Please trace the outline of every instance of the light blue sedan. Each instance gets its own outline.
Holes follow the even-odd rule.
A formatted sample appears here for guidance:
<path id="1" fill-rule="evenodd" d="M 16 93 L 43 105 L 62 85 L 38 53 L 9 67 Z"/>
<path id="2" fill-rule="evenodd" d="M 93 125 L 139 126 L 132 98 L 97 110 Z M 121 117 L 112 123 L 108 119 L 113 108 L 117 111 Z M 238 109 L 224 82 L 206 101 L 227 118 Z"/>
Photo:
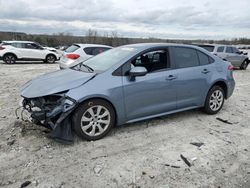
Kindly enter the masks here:
<path id="1" fill-rule="evenodd" d="M 158 44 L 151 43 L 149 44 L 140 44 L 128 45 L 115 48 L 94 57 L 68 70 L 62 70 L 46 74 L 28 82 L 21 89 L 21 95 L 23 98 L 21 105 L 23 109 L 21 114 L 27 114 L 22 112 L 29 112 L 26 117 L 36 123 L 52 129 L 51 136 L 57 139 L 66 142 L 73 142 L 73 131 L 81 137 L 88 140 L 96 140 L 105 136 L 111 129 L 115 125 L 120 125 L 196 108 L 203 108 L 206 113 L 211 114 L 215 114 L 219 112 L 223 106 L 224 100 L 229 98 L 234 91 L 235 83 L 233 76 L 233 66 L 229 63 L 211 54 L 202 48 L 188 45 L 176 44 L 166 44 L 162 43 Z"/>

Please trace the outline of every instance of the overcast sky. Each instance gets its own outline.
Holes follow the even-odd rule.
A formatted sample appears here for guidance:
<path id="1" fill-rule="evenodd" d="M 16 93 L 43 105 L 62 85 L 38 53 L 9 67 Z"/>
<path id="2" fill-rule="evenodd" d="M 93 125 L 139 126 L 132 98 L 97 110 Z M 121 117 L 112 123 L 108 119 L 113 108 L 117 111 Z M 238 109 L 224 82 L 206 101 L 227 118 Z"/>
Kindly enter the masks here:
<path id="1" fill-rule="evenodd" d="M 97 30 L 100 34 L 115 31 L 121 36 L 128 37 L 146 37 L 188 39 L 229 39 L 237 37 L 250 37 L 250 0 L 155 0 L 63 0 L 0 0 L 0 31 L 11 31 L 31 33 L 45 33 L 49 34 L 61 32 L 68 32 L 74 35 L 84 35 L 88 29 Z"/>

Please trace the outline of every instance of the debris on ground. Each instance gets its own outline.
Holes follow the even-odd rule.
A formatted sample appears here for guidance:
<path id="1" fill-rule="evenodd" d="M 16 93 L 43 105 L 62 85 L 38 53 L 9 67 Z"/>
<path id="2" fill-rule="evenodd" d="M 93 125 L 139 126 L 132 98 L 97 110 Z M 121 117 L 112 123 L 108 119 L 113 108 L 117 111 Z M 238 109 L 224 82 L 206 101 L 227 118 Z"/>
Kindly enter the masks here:
<path id="1" fill-rule="evenodd" d="M 175 168 L 180 168 L 180 166 L 173 165 L 167 164 L 165 164 L 165 166 Z"/>
<path id="2" fill-rule="evenodd" d="M 31 184 L 31 181 L 24 181 L 26 182 L 22 183 L 20 188 L 24 188 Z"/>
<path id="3" fill-rule="evenodd" d="M 149 175 L 150 179 L 154 179 L 156 177 L 153 175 Z"/>
<path id="4" fill-rule="evenodd" d="M 101 165 L 96 165 L 94 168 L 94 173 L 98 176 L 100 176 L 101 172 L 103 168 Z"/>
<path id="5" fill-rule="evenodd" d="M 191 164 L 186 157 L 185 157 L 181 154 L 180 156 L 182 160 L 186 163 L 187 166 L 191 167 L 192 165 Z"/>
<path id="6" fill-rule="evenodd" d="M 190 144 L 195 146 L 200 147 L 205 144 L 201 142 L 191 142 Z"/>
<path id="7" fill-rule="evenodd" d="M 8 140 L 7 145 L 11 146 L 17 141 L 14 139 L 9 141 Z"/>
<path id="8" fill-rule="evenodd" d="M 232 125 L 233 123 L 227 120 L 225 120 L 221 118 L 219 118 L 217 117 L 216 119 L 224 123 Z"/>
<path id="9" fill-rule="evenodd" d="M 190 160 L 195 161 L 197 160 L 197 157 L 195 157 Z"/>

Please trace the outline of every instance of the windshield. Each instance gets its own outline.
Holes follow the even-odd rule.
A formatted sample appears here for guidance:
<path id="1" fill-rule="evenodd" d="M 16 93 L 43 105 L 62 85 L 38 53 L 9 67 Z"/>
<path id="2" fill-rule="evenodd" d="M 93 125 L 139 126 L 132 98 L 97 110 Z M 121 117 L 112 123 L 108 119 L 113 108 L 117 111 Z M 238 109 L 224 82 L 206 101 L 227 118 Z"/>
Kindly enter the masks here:
<path id="1" fill-rule="evenodd" d="M 79 70 L 79 67 L 83 71 L 85 71 L 87 66 L 97 72 L 101 72 L 105 71 L 110 68 L 117 63 L 126 58 L 132 55 L 136 52 L 136 48 L 124 47 L 117 47 L 119 48 L 115 48 L 102 53 L 87 60 L 83 62 L 82 62 L 75 67 L 73 68 Z M 83 66 L 80 65 L 82 64 L 86 65 L 85 68 L 83 69 L 80 67 L 85 67 Z"/>

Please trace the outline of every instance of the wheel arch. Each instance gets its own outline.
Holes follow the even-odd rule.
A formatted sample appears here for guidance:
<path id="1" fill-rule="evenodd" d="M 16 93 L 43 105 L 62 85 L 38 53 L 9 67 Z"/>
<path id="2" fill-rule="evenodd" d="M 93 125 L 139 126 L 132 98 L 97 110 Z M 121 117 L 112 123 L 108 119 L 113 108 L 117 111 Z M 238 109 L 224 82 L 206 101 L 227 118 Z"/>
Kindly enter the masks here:
<path id="1" fill-rule="evenodd" d="M 51 55 L 55 57 L 55 60 L 57 60 L 57 56 L 56 55 L 52 53 L 48 53 L 45 58 L 45 61 L 49 55 Z"/>
<path id="2" fill-rule="evenodd" d="M 219 86 L 224 90 L 225 94 L 225 97 L 227 100 L 228 96 L 228 87 L 226 83 L 226 81 L 222 80 L 218 80 L 214 82 L 211 86 L 208 91 L 208 93 L 211 89 L 212 88 L 215 86 Z"/>
<path id="3" fill-rule="evenodd" d="M 18 57 L 15 53 L 11 52 L 7 52 L 3 55 L 3 59 L 6 55 L 11 55 L 15 56 L 16 59 L 18 59 Z"/>
<path id="4" fill-rule="evenodd" d="M 114 104 L 108 99 L 104 97 L 89 97 L 91 98 L 87 98 L 79 102 L 79 105 L 84 103 L 90 100 L 102 100 L 110 104 L 112 107 L 115 113 L 115 124 L 117 124 L 118 116 L 117 109 L 116 109 Z"/>

